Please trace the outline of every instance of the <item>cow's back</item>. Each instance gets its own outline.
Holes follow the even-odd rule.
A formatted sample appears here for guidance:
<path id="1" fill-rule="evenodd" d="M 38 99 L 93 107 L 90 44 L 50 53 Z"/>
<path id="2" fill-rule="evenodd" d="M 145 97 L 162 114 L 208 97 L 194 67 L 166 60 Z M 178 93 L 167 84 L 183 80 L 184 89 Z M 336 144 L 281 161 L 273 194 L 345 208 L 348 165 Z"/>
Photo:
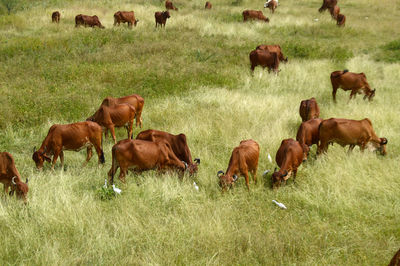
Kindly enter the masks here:
<path id="1" fill-rule="evenodd" d="M 239 146 L 237 148 L 240 155 L 244 157 L 248 168 L 253 169 L 257 167 L 259 158 L 259 144 L 255 141 L 251 139 L 247 140 L 245 140 L 241 141 Z"/>
<path id="2" fill-rule="evenodd" d="M 277 152 L 275 160 L 279 167 L 281 168 L 286 160 L 290 160 L 291 161 L 291 165 L 289 166 L 293 166 L 298 167 L 301 163 L 303 160 L 303 149 L 298 141 L 296 141 L 292 139 L 284 139 L 281 143 L 281 144 Z"/>
<path id="3" fill-rule="evenodd" d="M 16 170 L 14 162 L 14 160 L 11 154 L 7 152 L 0 152 L 0 180 L 3 175 L 12 174 L 12 173 L 14 169 Z"/>
<path id="4" fill-rule="evenodd" d="M 362 122 L 365 120 L 358 121 L 356 120 L 343 119 L 331 118 L 332 119 L 325 120 L 320 124 L 319 131 L 319 137 L 321 141 L 327 142 L 334 141 L 343 146 L 351 144 L 358 144 L 359 141 L 363 139 L 368 139 L 368 134 L 369 123 Z"/>

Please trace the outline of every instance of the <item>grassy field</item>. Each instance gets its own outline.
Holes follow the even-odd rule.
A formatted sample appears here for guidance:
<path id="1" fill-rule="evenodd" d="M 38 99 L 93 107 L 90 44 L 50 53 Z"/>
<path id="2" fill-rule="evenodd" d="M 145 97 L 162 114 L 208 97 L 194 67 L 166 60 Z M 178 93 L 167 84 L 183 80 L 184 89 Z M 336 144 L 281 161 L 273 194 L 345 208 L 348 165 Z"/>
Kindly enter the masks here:
<path id="1" fill-rule="evenodd" d="M 22 176 L 30 179 L 29 205 L 25 206 L 14 198 L 0 197 L 0 264 L 69 265 L 73 264 L 108 265 L 112 264 L 249 265 L 386 265 L 400 246 L 400 176 L 398 172 L 400 155 L 400 95 L 400 38 L 399 1 L 385 0 L 339 1 L 341 12 L 347 16 L 345 28 L 338 28 L 328 13 L 318 13 L 321 0 L 282 0 L 274 15 L 264 10 L 271 23 L 242 23 L 241 12 L 245 9 L 262 9 L 263 1 L 239 0 L 215 0 L 211 11 L 203 10 L 205 1 L 175 0 L 179 12 L 172 12 L 165 29 L 155 29 L 154 12 L 164 10 L 164 3 L 157 0 L 115 0 L 77 1 L 45 0 L 41 1 L 18 1 L 9 15 L 4 5 L 0 8 L 0 150 L 11 152 Z M 86 153 L 65 152 L 66 169 L 37 171 L 31 158 L 33 146 L 39 147 L 52 124 L 82 121 L 92 114 L 106 96 L 122 96 L 135 93 L 144 96 L 143 130 L 150 128 L 186 134 L 193 156 L 202 158 L 196 178 L 185 177 L 182 182 L 174 175 L 159 175 L 151 171 L 140 176 L 128 175 L 126 184 L 116 183 L 123 193 L 107 200 L 101 189 L 111 164 L 111 137 L 104 142 L 106 164 L 99 168 L 95 155 L 86 168 L 82 167 Z M 281 141 L 286 138 L 294 138 L 301 120 L 298 111 L 300 100 L 316 96 L 323 118 L 371 119 L 377 136 L 388 138 L 387 156 L 383 157 L 369 152 L 361 153 L 357 147 L 352 154 L 338 145 L 330 146 L 328 154 L 316 159 L 314 146 L 311 158 L 299 168 L 297 181 L 274 191 L 270 189 L 269 177 L 262 177 L 262 171 L 276 167 L 267 158 L 268 153 L 274 158 Z M 217 171 L 226 169 L 232 149 L 242 140 L 253 138 L 261 148 L 257 185 L 251 182 L 248 194 L 243 177 L 239 179 L 234 189 L 224 194 L 219 191 Z M 339 89 L 336 106 L 332 101 L 329 74 L 345 68 L 353 72 L 364 72 L 377 94 L 372 102 L 363 101 L 361 96 L 348 103 L 349 94 Z M 281 72 L 277 76 L 257 68 L 251 77 L 248 53 L 259 44 L 280 44 L 290 61 L 280 66 Z M 113 13 L 119 10 L 134 10 L 139 22 L 131 31 L 127 26 L 113 27 Z M 74 16 L 79 13 L 97 15 L 106 29 L 74 28 Z M 58 26 L 51 23 L 51 12 L 61 11 L 61 21 Z M 289 208 L 283 211 L 271 203 L 274 198 Z M 125 138 L 126 130 L 117 129 L 117 139 Z M 198 183 L 199 191 L 194 190 L 193 181 Z"/>

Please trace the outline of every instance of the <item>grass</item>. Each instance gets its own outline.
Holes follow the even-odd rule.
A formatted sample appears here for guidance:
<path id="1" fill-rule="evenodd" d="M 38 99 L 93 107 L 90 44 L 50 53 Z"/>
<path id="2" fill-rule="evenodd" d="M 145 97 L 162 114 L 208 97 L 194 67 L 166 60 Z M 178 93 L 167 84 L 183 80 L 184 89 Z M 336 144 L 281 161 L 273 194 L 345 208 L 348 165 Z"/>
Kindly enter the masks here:
<path id="1" fill-rule="evenodd" d="M 11 152 L 23 178 L 29 177 L 29 204 L 25 206 L 15 199 L 0 199 L 0 264 L 174 264 L 197 265 L 211 264 L 324 265 L 386 265 L 400 245 L 400 184 L 398 172 L 400 137 L 399 78 L 400 66 L 396 55 L 399 42 L 393 39 L 399 28 L 398 9 L 388 0 L 339 2 L 341 10 L 347 17 L 345 28 L 338 28 L 327 12 L 319 14 L 320 1 L 290 0 L 281 3 L 274 15 L 264 10 L 271 23 L 242 23 L 240 14 L 245 9 L 262 9 L 262 3 L 246 0 L 216 0 L 211 11 L 203 11 L 204 2 L 174 1 L 180 11 L 172 12 L 165 29 L 154 29 L 154 12 L 165 9 L 162 1 L 77 1 L 23 1 L 19 8 L 9 15 L 0 15 L 0 150 Z M 104 141 L 106 165 L 98 168 L 96 155 L 84 169 L 85 152 L 65 152 L 66 169 L 36 171 L 31 157 L 33 147 L 40 145 L 52 124 L 82 121 L 94 112 L 104 97 L 129 95 L 136 92 L 146 99 L 143 113 L 144 127 L 186 134 L 193 156 L 202 158 L 198 176 L 180 181 L 176 175 L 159 175 L 151 171 L 139 176 L 128 175 L 126 186 L 116 181 L 123 194 L 115 196 L 102 188 L 111 164 L 111 138 Z M 355 149 L 352 155 L 338 145 L 330 146 L 328 154 L 317 159 L 313 156 L 299 168 L 297 181 L 275 191 L 270 190 L 268 178 L 262 177 L 262 172 L 277 165 L 268 161 L 267 153 L 274 157 L 282 139 L 294 138 L 301 120 L 298 111 L 300 100 L 316 96 L 323 118 L 336 117 L 354 119 L 370 118 L 378 136 L 388 138 L 388 155 L 384 157 Z M 243 178 L 239 178 L 234 190 L 221 194 L 218 186 L 217 171 L 226 169 L 232 150 L 242 139 L 256 139 L 261 148 L 257 185 L 250 183 L 251 193 L 247 192 Z M 337 94 L 338 105 L 332 102 L 329 75 L 332 71 L 346 68 L 353 72 L 364 72 L 377 95 L 371 103 L 366 102 L 359 96 L 348 104 L 349 94 L 341 90 Z M 250 76 L 248 55 L 258 44 L 279 43 L 290 62 L 281 65 L 278 77 L 256 68 L 254 77 Z M 133 10 L 140 21 L 136 28 L 112 27 L 115 10 Z M 106 29 L 74 28 L 74 16 L 79 13 L 97 15 Z M 50 14 L 55 10 L 61 10 L 61 25 L 51 25 Z M 272 198 L 284 203 L 289 210 L 281 210 L 271 203 Z M 118 129 L 117 139 L 125 138 L 126 130 Z M 194 189 L 193 180 L 199 185 L 199 192 Z"/>

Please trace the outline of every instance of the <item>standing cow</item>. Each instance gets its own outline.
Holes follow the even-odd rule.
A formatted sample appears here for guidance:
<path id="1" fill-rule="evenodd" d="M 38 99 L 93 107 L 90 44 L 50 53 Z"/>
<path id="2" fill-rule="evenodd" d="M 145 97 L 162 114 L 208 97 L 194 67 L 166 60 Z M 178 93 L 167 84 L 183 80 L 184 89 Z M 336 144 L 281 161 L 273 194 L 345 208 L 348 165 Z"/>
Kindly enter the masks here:
<path id="1" fill-rule="evenodd" d="M 156 26 L 155 25 L 156 29 L 159 23 L 160 25 L 160 27 L 164 26 L 165 29 L 165 25 L 168 18 L 170 18 L 170 15 L 169 11 L 164 11 L 162 12 L 155 12 L 155 16 Z"/>
<path id="2" fill-rule="evenodd" d="M 178 11 L 178 8 L 175 7 L 171 1 L 167 0 L 166 0 L 165 5 L 166 9 L 169 10 L 173 10 Z"/>
<path id="3" fill-rule="evenodd" d="M 280 45 L 260 45 L 255 48 L 257 49 L 266 50 L 271 53 L 275 52 L 278 55 L 279 61 L 286 63 L 288 60 L 287 56 L 286 58 L 285 58 L 282 52 Z"/>
<path id="4" fill-rule="evenodd" d="M 259 20 L 263 21 L 267 23 L 269 22 L 269 18 L 265 17 L 262 12 L 263 11 L 249 10 L 244 10 L 242 13 L 244 23 L 245 22 L 251 19 L 252 20 Z"/>
<path id="5" fill-rule="evenodd" d="M 344 91 L 351 90 L 351 92 L 349 100 L 356 96 L 357 93 L 365 93 L 364 100 L 368 97 L 368 99 L 370 102 L 375 95 L 375 89 L 371 90 L 370 86 L 367 81 L 366 77 L 364 73 L 354 73 L 350 72 L 346 69 L 342 71 L 335 71 L 331 73 L 330 77 L 333 91 L 332 90 L 332 94 L 334 102 L 336 102 L 336 93 L 338 88 L 342 88 Z"/>
<path id="6" fill-rule="evenodd" d="M 205 9 L 212 9 L 212 5 L 211 2 L 207 1 L 205 4 Z"/>
<path id="7" fill-rule="evenodd" d="M 319 126 L 323 119 L 319 118 L 315 118 L 301 123 L 301 124 L 297 132 L 296 139 L 300 144 L 302 146 L 303 150 L 307 155 L 308 157 L 308 154 L 312 145 L 317 144 L 318 146 L 319 138 Z"/>
<path id="8" fill-rule="evenodd" d="M 60 15 L 61 16 L 59 11 L 56 11 L 52 13 L 52 22 L 55 23 L 59 23 L 60 19 Z"/>
<path id="9" fill-rule="evenodd" d="M 321 12 L 326 11 L 324 10 L 332 8 L 337 5 L 337 0 L 323 0 L 323 4 L 322 5 L 319 9 L 318 11 Z"/>
<path id="10" fill-rule="evenodd" d="M 97 26 L 98 27 L 103 29 L 104 27 L 99 20 L 99 19 L 96 15 L 92 16 L 82 15 L 84 14 L 80 14 L 75 17 L 75 23 L 76 23 L 75 27 L 78 27 L 82 25 L 86 27 L 88 26 L 93 28 Z"/>
<path id="11" fill-rule="evenodd" d="M 269 8 L 272 13 L 274 13 L 274 12 L 278 5 L 278 0 L 268 0 L 268 1 L 264 3 L 264 8 Z"/>
<path id="12" fill-rule="evenodd" d="M 250 52 L 249 57 L 251 65 L 251 70 L 253 74 L 255 67 L 259 65 L 263 67 L 263 68 L 267 67 L 269 73 L 272 69 L 273 72 L 278 73 L 279 71 L 279 59 L 278 54 L 274 52 L 270 52 L 266 50 L 258 49 L 257 49 Z"/>
<path id="13" fill-rule="evenodd" d="M 301 101 L 299 112 L 303 122 L 314 118 L 318 118 L 320 114 L 320 110 L 318 105 L 314 97 L 310 98 L 311 99 Z"/>
<path id="14" fill-rule="evenodd" d="M 134 11 L 119 11 L 114 14 L 114 26 L 118 25 L 119 26 L 121 22 L 124 23 L 128 23 L 128 27 L 132 28 L 132 24 L 133 25 L 136 27 L 138 21 L 135 17 Z"/>

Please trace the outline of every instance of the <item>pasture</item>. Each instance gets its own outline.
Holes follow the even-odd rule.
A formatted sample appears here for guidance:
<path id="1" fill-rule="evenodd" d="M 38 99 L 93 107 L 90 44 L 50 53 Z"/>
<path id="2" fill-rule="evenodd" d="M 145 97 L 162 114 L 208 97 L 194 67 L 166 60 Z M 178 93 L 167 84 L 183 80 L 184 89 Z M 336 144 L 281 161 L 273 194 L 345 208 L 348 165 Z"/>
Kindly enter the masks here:
<path id="1" fill-rule="evenodd" d="M 264 1 L 240 0 L 214 0 L 212 10 L 204 10 L 205 1 L 174 0 L 180 11 L 172 11 L 164 29 L 155 28 L 154 12 L 165 10 L 164 3 L 157 0 L 82 0 L 16 1 L 15 8 L 8 13 L 2 0 L 0 6 L 0 150 L 11 152 L 23 179 L 29 178 L 29 204 L 25 206 L 14 198 L 0 199 L 0 264 L 88 265 L 133 264 L 228 265 L 387 265 L 400 246 L 400 177 L 399 173 L 400 133 L 400 38 L 399 2 L 389 0 L 337 1 L 342 13 L 346 15 L 346 27 L 338 28 L 328 12 L 318 13 L 322 0 L 282 0 L 273 15 L 263 7 Z M 47 163 L 43 172 L 37 171 L 31 157 L 34 146 L 39 147 L 51 125 L 81 121 L 92 115 L 106 96 L 118 97 L 135 93 L 145 98 L 142 130 L 150 128 L 175 133 L 185 133 L 193 156 L 201 158 L 198 175 L 193 178 L 186 176 L 181 182 L 175 174 L 160 175 L 153 171 L 137 176 L 129 173 L 126 186 L 116 179 L 123 194 L 108 198 L 101 190 L 111 164 L 112 138 L 102 139 L 106 165 L 98 167 L 95 155 L 84 169 L 85 152 L 65 152 L 66 170 L 61 170 L 58 162 L 54 172 Z M 314 96 L 320 106 L 322 118 L 371 119 L 376 135 L 388 138 L 386 157 L 355 149 L 351 154 L 338 145 L 330 146 L 327 154 L 316 159 L 314 146 L 311 150 L 311 158 L 299 168 L 295 185 L 290 178 L 288 184 L 275 191 L 270 189 L 270 175 L 262 177 L 263 171 L 276 167 L 275 154 L 282 140 L 295 137 L 301 121 L 298 111 L 300 101 Z M 242 176 L 232 190 L 222 195 L 218 185 L 217 170 L 226 170 L 232 150 L 243 139 L 254 139 L 261 145 L 257 185 L 251 180 L 249 194 Z M 376 95 L 372 102 L 363 101 L 360 95 L 348 103 L 349 93 L 338 89 L 336 105 L 332 100 L 329 76 L 331 71 L 346 69 L 353 72 L 364 72 Z M 269 74 L 258 67 L 251 77 L 248 54 L 259 44 L 279 44 L 290 62 L 280 65 L 280 75 Z M 119 10 L 134 11 L 139 24 L 131 30 L 125 25 L 113 28 L 113 13 Z M 75 28 L 74 17 L 79 13 L 98 16 L 105 29 Z M 271 23 L 255 22 L 243 23 L 241 14 L 244 9 L 262 10 Z M 51 13 L 57 9 L 61 14 L 60 25 L 51 24 Z M 125 129 L 116 129 L 117 139 L 127 138 Z M 283 211 L 272 203 L 273 198 L 289 208 Z M 135 137 L 141 129 L 134 127 Z M 269 153 L 273 159 L 272 163 L 266 158 Z M 199 185 L 198 192 L 193 185 L 194 181 Z"/>

